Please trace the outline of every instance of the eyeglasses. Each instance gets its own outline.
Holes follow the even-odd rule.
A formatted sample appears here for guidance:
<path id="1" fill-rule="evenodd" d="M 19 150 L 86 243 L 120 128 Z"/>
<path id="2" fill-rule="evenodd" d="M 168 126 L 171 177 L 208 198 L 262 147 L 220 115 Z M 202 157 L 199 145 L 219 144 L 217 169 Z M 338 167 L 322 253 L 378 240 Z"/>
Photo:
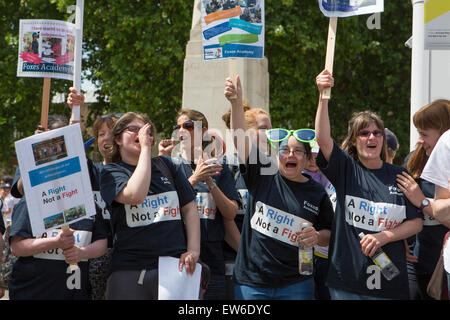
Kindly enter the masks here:
<path id="1" fill-rule="evenodd" d="M 138 133 L 139 131 L 142 127 L 133 125 L 132 125 L 125 127 L 121 132 L 125 131 L 126 130 L 127 130 L 133 133 Z M 149 135 L 152 136 L 152 127 L 150 127 Z"/>
<path id="2" fill-rule="evenodd" d="M 298 141 L 306 143 L 310 143 L 311 148 L 315 147 L 316 142 L 315 131 L 312 129 L 305 129 L 291 130 L 280 128 L 271 129 L 266 131 L 266 135 L 272 147 L 276 149 L 274 142 L 280 142 L 285 140 L 289 138 L 291 134 L 295 137 Z"/>
<path id="3" fill-rule="evenodd" d="M 295 156 L 299 157 L 304 155 L 305 153 L 306 155 L 306 151 L 298 149 L 294 149 L 292 150 L 288 148 L 281 148 L 279 151 L 279 155 L 284 156 L 289 156 L 291 153 L 291 151 L 294 155 Z"/>
<path id="4" fill-rule="evenodd" d="M 384 134 L 382 130 L 376 130 L 372 131 L 366 130 L 362 130 L 356 135 L 367 138 L 372 134 L 376 137 L 382 137 Z"/>
<path id="5" fill-rule="evenodd" d="M 182 126 L 178 125 L 178 124 L 173 127 L 173 130 L 177 130 L 181 128 L 181 127 L 187 130 L 189 130 L 193 128 L 194 128 L 194 121 L 192 120 L 189 120 L 185 121 L 185 122 L 180 125 Z"/>
<path id="6" fill-rule="evenodd" d="M 123 116 L 125 114 L 123 113 L 107 113 L 109 114 L 105 114 L 100 117 L 103 119 L 111 117 L 119 118 Z"/>

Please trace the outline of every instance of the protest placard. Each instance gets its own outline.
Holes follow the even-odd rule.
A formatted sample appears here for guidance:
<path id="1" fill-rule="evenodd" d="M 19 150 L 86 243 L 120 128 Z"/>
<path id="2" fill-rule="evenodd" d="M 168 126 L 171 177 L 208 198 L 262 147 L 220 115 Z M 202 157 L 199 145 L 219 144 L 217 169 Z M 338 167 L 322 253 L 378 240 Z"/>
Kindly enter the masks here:
<path id="1" fill-rule="evenodd" d="M 450 50 L 450 1 L 446 0 L 426 0 L 424 4 L 424 13 L 425 35 L 425 39 L 424 50 Z"/>
<path id="2" fill-rule="evenodd" d="M 330 18 L 328 32 L 328 33 L 325 67 L 331 74 L 333 71 L 333 67 L 335 46 L 337 26 L 337 21 L 338 17 L 348 17 L 358 15 L 382 12 L 384 9 L 384 0 L 318 0 L 320 9 L 325 16 Z M 331 93 L 331 88 L 326 88 L 322 94 L 322 99 L 330 99 Z"/>
<path id="3" fill-rule="evenodd" d="M 384 9 L 384 0 L 318 0 L 320 9 L 326 17 L 346 17 L 373 13 L 382 12 Z"/>
<path id="4" fill-rule="evenodd" d="M 25 19 L 20 20 L 19 35 L 19 51 L 17 71 L 17 76 L 24 77 L 58 78 L 60 79 L 73 80 L 74 57 L 75 41 L 76 34 L 74 24 L 62 21 L 54 20 L 44 20 Z"/>
<path id="5" fill-rule="evenodd" d="M 65 226 L 82 219 L 95 215 L 96 212 L 81 132 L 79 123 L 61 128 L 37 134 L 15 142 L 15 146 L 25 193 L 27 198 L 27 204 L 33 235 L 37 237 L 51 229 Z"/>
<path id="6" fill-rule="evenodd" d="M 201 13 L 202 11 L 202 32 L 203 54 L 204 60 L 214 60 L 226 58 L 257 58 L 262 59 L 264 55 L 264 0 L 248 0 L 244 1 L 228 0 L 223 1 L 211 0 L 202 0 Z"/>

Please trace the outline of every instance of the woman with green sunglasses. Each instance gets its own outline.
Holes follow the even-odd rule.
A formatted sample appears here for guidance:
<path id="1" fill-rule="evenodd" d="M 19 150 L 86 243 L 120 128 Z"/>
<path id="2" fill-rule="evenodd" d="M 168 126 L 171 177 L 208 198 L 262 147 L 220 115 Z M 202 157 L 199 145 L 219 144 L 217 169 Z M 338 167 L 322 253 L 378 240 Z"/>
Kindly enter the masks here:
<path id="1" fill-rule="evenodd" d="M 308 176 L 301 174 L 311 154 L 311 143 L 314 143 L 314 136 L 310 129 L 296 130 L 277 129 L 267 130 L 266 135 L 272 147 L 276 147 L 277 157 L 275 162 L 260 149 L 249 136 L 242 105 L 242 89 L 238 75 L 235 87 L 231 78 L 227 78 L 224 93 L 231 104 L 231 127 L 241 164 L 240 169 L 249 193 L 247 210 L 244 217 L 240 242 L 234 269 L 235 295 L 236 300 L 249 299 L 281 299 L 310 300 L 314 298 L 312 276 L 300 275 L 298 265 L 298 243 L 308 247 L 318 244 L 324 246 L 328 245 L 332 218 L 332 205 L 323 187 Z M 300 232 L 301 223 L 308 223 L 308 227 Z M 236 95 L 236 99 L 230 98 Z"/>

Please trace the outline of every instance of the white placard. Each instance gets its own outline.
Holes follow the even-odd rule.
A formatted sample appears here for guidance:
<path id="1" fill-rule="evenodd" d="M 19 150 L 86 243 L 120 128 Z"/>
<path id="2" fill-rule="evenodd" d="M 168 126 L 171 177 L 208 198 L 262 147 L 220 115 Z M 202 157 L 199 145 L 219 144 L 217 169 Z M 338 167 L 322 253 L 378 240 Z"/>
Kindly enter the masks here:
<path id="1" fill-rule="evenodd" d="M 201 0 L 202 24 L 202 32 L 203 54 L 204 60 L 214 60 L 226 58 L 257 58 L 262 59 L 264 56 L 264 38 L 265 34 L 264 21 L 264 0 L 230 1 Z"/>
<path id="2" fill-rule="evenodd" d="M 33 235 L 37 237 L 48 230 L 64 226 L 79 220 L 95 215 L 96 211 L 87 165 L 83 141 L 79 124 L 72 125 L 38 134 L 15 142 L 15 146 L 25 193 Z"/>
<path id="3" fill-rule="evenodd" d="M 427 50 L 450 50 L 450 0 L 426 0 L 424 3 L 424 14 L 425 36 L 425 41 L 424 48 Z"/>
<path id="4" fill-rule="evenodd" d="M 369 14 L 380 12 L 384 10 L 384 0 L 318 0 L 320 9 L 326 17 L 346 17 L 358 15 Z"/>
<path id="5" fill-rule="evenodd" d="M 76 37 L 75 24 L 63 21 L 55 20 L 48 20 L 20 19 L 19 36 L 19 46 L 17 72 L 17 76 L 22 77 L 56 78 L 60 79 L 73 80 L 74 74 L 74 54 Z"/>

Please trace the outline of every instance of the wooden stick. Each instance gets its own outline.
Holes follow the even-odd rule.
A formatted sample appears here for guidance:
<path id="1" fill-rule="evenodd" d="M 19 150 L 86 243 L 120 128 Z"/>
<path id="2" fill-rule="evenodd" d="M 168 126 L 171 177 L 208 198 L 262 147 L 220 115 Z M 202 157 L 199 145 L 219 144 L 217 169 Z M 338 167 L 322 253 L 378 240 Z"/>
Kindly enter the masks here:
<path id="1" fill-rule="evenodd" d="M 69 266 L 71 271 L 73 271 L 79 268 L 77 264 L 70 264 L 70 266 Z M 62 231 L 67 231 L 69 230 L 69 226 L 67 225 L 61 227 Z"/>
<path id="2" fill-rule="evenodd" d="M 337 24 L 337 17 L 331 17 L 329 23 L 327 46 L 326 56 L 325 67 L 332 75 L 333 72 L 333 66 L 335 47 L 336 34 Z M 327 88 L 323 91 L 322 95 L 322 99 L 330 99 L 331 93 L 331 88 Z"/>
<path id="3" fill-rule="evenodd" d="M 235 83 L 237 73 L 236 70 L 236 58 L 230 58 L 229 61 L 229 77 L 231 77 L 233 83 L 236 87 L 236 81 Z M 235 96 L 230 97 L 230 99 L 236 99 L 237 97 L 237 95 L 233 95 Z"/>
<path id="4" fill-rule="evenodd" d="M 51 78 L 44 78 L 43 89 L 42 101 L 41 116 L 41 126 L 47 129 L 48 123 L 49 100 L 50 96 L 50 92 Z"/>

